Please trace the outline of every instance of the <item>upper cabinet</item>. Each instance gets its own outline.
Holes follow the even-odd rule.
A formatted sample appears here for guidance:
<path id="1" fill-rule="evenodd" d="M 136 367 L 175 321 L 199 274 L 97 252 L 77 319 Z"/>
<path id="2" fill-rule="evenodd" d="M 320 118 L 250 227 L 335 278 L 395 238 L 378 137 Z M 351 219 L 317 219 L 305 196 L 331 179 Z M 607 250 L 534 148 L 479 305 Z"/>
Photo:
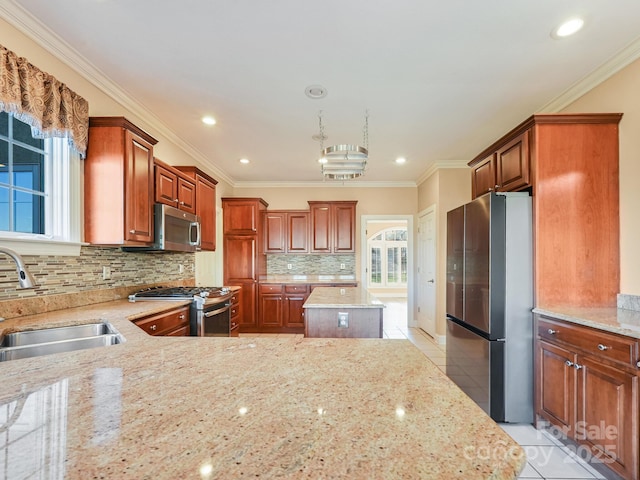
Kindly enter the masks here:
<path id="1" fill-rule="evenodd" d="M 530 187 L 530 156 L 529 143 L 530 131 L 528 130 L 510 139 L 504 141 L 498 146 L 494 144 L 471 161 L 469 165 L 472 169 L 472 196 L 476 198 L 491 191 L 504 192 L 521 190 Z"/>
<path id="2" fill-rule="evenodd" d="M 155 161 L 155 202 L 162 203 L 174 207 L 192 214 L 196 214 L 196 186 L 194 181 L 175 169 L 156 158 Z"/>
<path id="3" fill-rule="evenodd" d="M 310 209 L 311 237 L 311 253 L 355 253 L 355 219 L 356 201 L 345 201 L 327 202 L 309 201 Z"/>
<path id="4" fill-rule="evenodd" d="M 265 241 L 265 253 L 309 253 L 309 211 L 268 211 L 263 214 L 264 221 Z"/>
<path id="5" fill-rule="evenodd" d="M 87 157 L 84 163 L 85 217 L 85 241 L 93 244 L 143 246 L 153 243 L 153 152 L 153 146 L 157 143 L 155 139 L 123 117 L 91 117 L 89 124 L 89 139 Z"/>
<path id="6" fill-rule="evenodd" d="M 196 167 L 190 166 L 178 166 L 177 169 L 195 182 L 195 192 L 196 206 L 195 213 L 200 217 L 201 223 L 201 250 L 215 251 L 216 247 L 216 189 L 217 181 Z"/>
<path id="7" fill-rule="evenodd" d="M 260 212 L 267 203 L 256 202 L 256 200 L 251 198 L 232 198 L 224 204 L 223 213 L 223 234 L 257 234 L 259 228 L 260 216 Z"/>

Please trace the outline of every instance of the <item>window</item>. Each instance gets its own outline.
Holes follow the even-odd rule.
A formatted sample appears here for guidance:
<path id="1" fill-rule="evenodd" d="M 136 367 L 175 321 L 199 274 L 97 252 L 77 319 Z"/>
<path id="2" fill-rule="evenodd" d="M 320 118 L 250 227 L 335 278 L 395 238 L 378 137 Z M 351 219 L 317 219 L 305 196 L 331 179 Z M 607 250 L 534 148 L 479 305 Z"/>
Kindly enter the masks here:
<path id="1" fill-rule="evenodd" d="M 42 250 L 42 243 L 80 243 L 80 163 L 79 156 L 69 148 L 67 140 L 59 138 L 47 139 L 34 138 L 31 133 L 31 127 L 8 113 L 0 111 L 0 240 L 4 244 L 15 242 L 23 253 L 61 253 Z M 38 246 L 31 245 L 32 252 L 24 243 L 36 242 Z"/>
<path id="2" fill-rule="evenodd" d="M 402 287 L 407 285 L 407 229 L 390 228 L 379 233 L 373 237 L 368 242 L 369 258 L 369 282 L 372 287 Z"/>

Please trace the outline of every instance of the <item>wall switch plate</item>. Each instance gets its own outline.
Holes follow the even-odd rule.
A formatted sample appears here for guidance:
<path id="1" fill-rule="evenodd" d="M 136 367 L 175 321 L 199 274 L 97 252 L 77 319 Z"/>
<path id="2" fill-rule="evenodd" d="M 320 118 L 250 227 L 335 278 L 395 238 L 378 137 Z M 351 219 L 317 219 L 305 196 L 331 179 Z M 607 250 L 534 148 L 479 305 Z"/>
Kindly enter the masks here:
<path id="1" fill-rule="evenodd" d="M 108 266 L 103 266 L 102 271 L 102 278 L 103 280 L 107 280 L 111 278 L 111 268 Z"/>
<path id="2" fill-rule="evenodd" d="M 343 263 L 340 264 L 340 269 L 343 270 L 346 268 L 345 264 Z"/>
<path id="3" fill-rule="evenodd" d="M 338 312 L 338 328 L 348 328 L 349 324 L 349 318 L 348 320 L 349 313 L 347 312 Z"/>
<path id="4" fill-rule="evenodd" d="M 287 269 L 291 270 L 292 268 L 292 264 L 288 263 L 287 265 Z"/>
<path id="5" fill-rule="evenodd" d="M 184 265 L 180 264 L 178 266 L 178 271 L 180 274 L 184 273 Z"/>

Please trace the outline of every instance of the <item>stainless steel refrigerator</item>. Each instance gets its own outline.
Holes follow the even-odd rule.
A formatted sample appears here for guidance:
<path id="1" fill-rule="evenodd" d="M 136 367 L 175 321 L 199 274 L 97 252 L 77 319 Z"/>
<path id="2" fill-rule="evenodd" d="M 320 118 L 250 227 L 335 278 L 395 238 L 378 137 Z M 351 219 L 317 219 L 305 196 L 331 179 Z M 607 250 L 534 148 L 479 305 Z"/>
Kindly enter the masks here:
<path id="1" fill-rule="evenodd" d="M 447 375 L 497 422 L 533 422 L 533 323 L 531 311 L 533 307 L 532 215 L 531 198 L 527 192 L 510 193 L 489 193 L 447 213 L 447 272 L 446 303 L 447 325 Z"/>

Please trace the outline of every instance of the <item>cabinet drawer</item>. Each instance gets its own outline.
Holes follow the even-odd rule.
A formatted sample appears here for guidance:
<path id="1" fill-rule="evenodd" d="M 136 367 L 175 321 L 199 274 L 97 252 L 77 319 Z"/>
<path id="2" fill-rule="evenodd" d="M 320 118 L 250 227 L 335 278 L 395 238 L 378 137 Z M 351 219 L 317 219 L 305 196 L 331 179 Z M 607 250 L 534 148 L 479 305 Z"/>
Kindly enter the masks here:
<path id="1" fill-rule="evenodd" d="M 538 324 L 538 337 L 551 342 L 561 342 L 572 346 L 586 353 L 591 354 L 601 359 L 605 359 L 637 368 L 638 354 L 638 340 L 591 328 L 568 323 L 555 321 L 545 317 L 539 317 Z"/>
<path id="2" fill-rule="evenodd" d="M 305 285 L 285 285 L 285 293 L 308 293 L 309 289 L 309 285 L 303 284 Z"/>
<path id="3" fill-rule="evenodd" d="M 233 303 L 230 309 L 230 318 L 232 319 L 236 318 L 239 314 L 240 309 L 239 308 L 237 304 L 233 305 Z"/>
<path id="4" fill-rule="evenodd" d="M 238 305 L 239 303 L 239 296 L 236 292 L 231 298 L 231 304 L 234 305 Z"/>
<path id="5" fill-rule="evenodd" d="M 282 293 L 283 291 L 283 285 L 279 284 L 261 284 L 259 287 L 259 291 L 261 294 L 278 293 Z"/>
<path id="6" fill-rule="evenodd" d="M 161 313 L 133 321 L 135 324 L 146 332 L 151 335 L 163 335 L 176 328 L 182 325 L 189 326 L 189 307 L 188 306 L 168 312 Z"/>

